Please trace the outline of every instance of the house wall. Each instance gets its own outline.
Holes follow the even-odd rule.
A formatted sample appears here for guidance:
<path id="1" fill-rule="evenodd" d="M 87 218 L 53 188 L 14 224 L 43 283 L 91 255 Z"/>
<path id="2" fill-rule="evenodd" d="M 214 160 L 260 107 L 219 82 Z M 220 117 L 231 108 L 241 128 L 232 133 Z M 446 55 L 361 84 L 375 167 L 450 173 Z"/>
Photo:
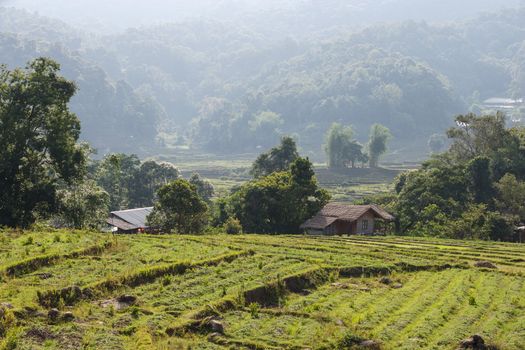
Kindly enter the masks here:
<path id="1" fill-rule="evenodd" d="M 345 222 L 346 221 L 341 221 L 337 220 L 333 225 L 335 225 L 335 230 L 334 234 L 350 234 L 354 233 L 355 229 L 353 229 L 353 223 Z"/>
<path id="2" fill-rule="evenodd" d="M 372 211 L 368 211 L 355 222 L 357 223 L 356 232 L 358 234 L 373 234 L 375 227 L 374 229 L 375 216 L 373 212 Z M 365 226 L 364 222 L 368 222 Z"/>
<path id="3" fill-rule="evenodd" d="M 326 232 L 321 229 L 306 228 L 305 231 L 306 234 L 311 235 L 321 235 L 326 234 L 324 233 Z"/>

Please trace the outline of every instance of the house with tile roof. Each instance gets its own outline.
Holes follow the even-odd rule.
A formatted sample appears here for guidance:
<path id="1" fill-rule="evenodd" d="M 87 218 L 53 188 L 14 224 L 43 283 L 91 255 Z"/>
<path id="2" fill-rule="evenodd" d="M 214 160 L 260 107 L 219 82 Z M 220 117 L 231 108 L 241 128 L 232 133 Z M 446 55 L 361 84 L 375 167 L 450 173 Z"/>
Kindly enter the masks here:
<path id="1" fill-rule="evenodd" d="M 353 234 L 374 234 L 376 231 L 376 221 L 379 220 L 390 222 L 394 220 L 394 217 L 383 209 L 375 205 L 353 205 L 334 203 L 328 203 L 321 211 L 300 226 L 307 234 L 330 235 Z"/>

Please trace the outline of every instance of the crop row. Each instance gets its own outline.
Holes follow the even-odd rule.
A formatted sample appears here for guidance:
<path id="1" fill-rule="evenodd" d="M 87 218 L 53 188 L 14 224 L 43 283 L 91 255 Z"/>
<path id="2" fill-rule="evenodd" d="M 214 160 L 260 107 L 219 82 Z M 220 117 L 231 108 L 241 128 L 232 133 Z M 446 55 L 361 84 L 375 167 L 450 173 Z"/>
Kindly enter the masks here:
<path id="1" fill-rule="evenodd" d="M 320 288 L 307 296 L 294 295 L 287 299 L 279 312 L 268 313 L 262 312 L 232 311 L 224 316 L 227 338 L 246 339 L 271 346 L 292 347 L 335 346 L 349 331 L 360 339 L 373 339 L 383 344 L 386 349 L 454 349 L 460 340 L 472 334 L 480 334 L 493 344 L 504 344 L 504 349 L 520 349 L 523 344 L 525 320 L 524 314 L 525 304 L 521 298 L 525 290 L 524 279 L 486 272 L 479 273 L 473 270 L 449 270 L 442 272 L 423 272 L 391 276 L 402 283 L 402 287 L 396 288 L 378 283 L 377 278 L 367 279 L 344 279 Z"/>

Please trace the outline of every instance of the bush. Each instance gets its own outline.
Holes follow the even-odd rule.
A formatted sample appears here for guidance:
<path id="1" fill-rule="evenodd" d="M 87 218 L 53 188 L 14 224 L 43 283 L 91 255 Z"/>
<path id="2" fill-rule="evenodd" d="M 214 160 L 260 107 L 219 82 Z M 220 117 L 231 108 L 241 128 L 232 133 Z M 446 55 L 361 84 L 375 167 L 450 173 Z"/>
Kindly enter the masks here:
<path id="1" fill-rule="evenodd" d="M 241 234 L 243 229 L 241 224 L 239 220 L 235 218 L 231 217 L 225 222 L 224 227 L 224 229 L 227 234 Z"/>

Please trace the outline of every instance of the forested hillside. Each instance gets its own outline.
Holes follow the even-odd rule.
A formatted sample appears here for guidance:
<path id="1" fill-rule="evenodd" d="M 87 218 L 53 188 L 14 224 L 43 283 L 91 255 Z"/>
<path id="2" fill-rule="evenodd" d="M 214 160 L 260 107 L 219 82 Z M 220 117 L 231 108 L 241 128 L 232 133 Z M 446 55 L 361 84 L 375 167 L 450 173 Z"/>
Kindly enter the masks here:
<path id="1" fill-rule="evenodd" d="M 387 126 L 393 133 L 391 151 L 400 159 L 415 159 L 426 155 L 428 138 L 452 125 L 455 115 L 471 110 L 479 113 L 481 101 L 494 96 L 522 98 L 525 87 L 525 9 L 509 9 L 477 16 L 467 16 L 466 5 L 458 11 L 465 19 L 447 23 L 412 21 L 366 25 L 343 15 L 353 13 L 340 1 L 334 0 L 332 6 L 323 8 L 317 3 L 293 5 L 297 21 L 285 21 L 287 11 L 270 6 L 248 15 L 210 18 L 211 7 L 204 17 L 181 19 L 175 23 L 151 25 L 104 34 L 94 29 L 90 31 L 22 10 L 0 7 L 0 58 L 11 68 L 22 65 L 36 56 L 49 56 L 61 63 L 63 75 L 76 81 L 79 91 L 70 105 L 82 121 L 83 138 L 91 143 L 102 155 L 110 151 L 134 152 L 143 155 L 158 153 L 172 147 L 189 147 L 195 151 L 218 153 L 255 153 L 276 143 L 283 134 L 295 135 L 302 150 L 315 159 L 323 159 L 323 136 L 333 122 L 353 125 L 359 140 L 363 142 L 371 125 L 378 122 Z M 440 6 L 435 7 L 436 17 L 426 16 L 412 1 L 383 3 L 382 12 L 395 5 L 411 8 L 424 19 L 438 20 Z M 308 17 L 313 8 L 325 10 L 329 24 Z M 359 10 L 369 14 L 374 5 L 370 2 L 362 1 Z M 480 2 L 475 10 L 497 10 L 488 2 Z M 504 5 L 516 5 L 511 0 Z"/>

